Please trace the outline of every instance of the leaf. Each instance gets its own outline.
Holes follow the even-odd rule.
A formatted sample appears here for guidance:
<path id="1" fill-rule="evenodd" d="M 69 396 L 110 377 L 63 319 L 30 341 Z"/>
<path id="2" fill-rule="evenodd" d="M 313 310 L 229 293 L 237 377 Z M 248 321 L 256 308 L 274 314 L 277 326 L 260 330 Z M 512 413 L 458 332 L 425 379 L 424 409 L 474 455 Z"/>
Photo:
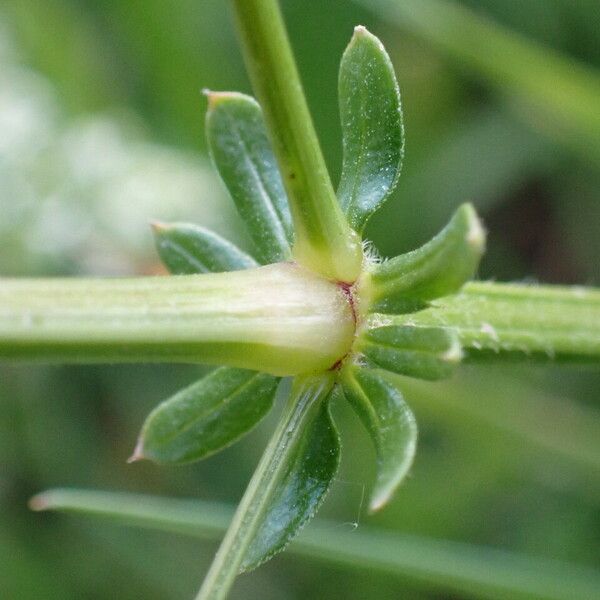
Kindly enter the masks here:
<path id="1" fill-rule="evenodd" d="M 144 425 L 132 460 L 146 458 L 162 464 L 183 464 L 204 458 L 230 445 L 253 428 L 271 408 L 279 379 L 269 375 L 243 369 L 221 367 L 162 403 L 150 413 Z"/>
<path id="2" fill-rule="evenodd" d="M 282 467 L 270 473 L 272 479 L 268 478 L 270 488 L 263 498 L 263 505 L 267 507 L 261 515 L 256 527 L 257 534 L 248 547 L 241 566 L 241 572 L 252 570 L 283 549 L 298 533 L 301 528 L 312 518 L 325 497 L 339 465 L 339 436 L 330 416 L 329 402 L 332 378 L 323 376 L 304 378 L 309 381 L 305 385 L 301 379 L 296 380 L 290 404 L 295 406 L 291 416 L 284 425 L 283 442 L 280 447 L 286 458 L 279 461 Z"/>
<path id="3" fill-rule="evenodd" d="M 404 145 L 404 136 L 400 94 L 392 64 L 381 42 L 363 27 L 355 27 L 354 35 L 341 60 L 338 83 L 340 112 L 343 138 L 343 157 L 342 174 L 338 190 L 338 197 L 353 228 L 361 233 L 372 214 L 380 208 L 393 189 L 400 174 Z"/>
<path id="4" fill-rule="evenodd" d="M 446 227 L 428 243 L 416 250 L 374 266 L 369 280 L 372 287 L 371 312 L 405 312 L 407 305 L 416 300 L 422 302 L 430 300 L 457 292 L 475 273 L 484 250 L 485 240 L 485 232 L 472 205 L 464 204 L 459 207 Z M 424 308 L 416 305 L 412 308 Z"/>
<path id="5" fill-rule="evenodd" d="M 242 94 L 230 92 L 207 92 L 209 103 L 206 119 L 207 137 L 212 158 L 242 218 L 255 245 L 259 261 L 264 264 L 289 260 L 291 256 L 291 245 L 293 238 L 292 219 L 280 174 L 268 139 L 261 109 L 255 99 Z"/>
<path id="6" fill-rule="evenodd" d="M 369 433 L 375 447 L 377 458 L 377 475 L 370 501 L 370 509 L 373 513 L 383 507 L 389 500 L 410 469 L 415 455 L 417 436 L 417 426 L 413 413 L 405 402 L 401 393 L 383 371 L 370 369 L 348 364 L 342 369 L 341 380 L 346 397 L 357 413 Z"/>
<path id="7" fill-rule="evenodd" d="M 361 334 L 356 343 L 356 348 L 370 361 L 382 368 L 404 375 L 430 380 L 442 379 L 450 376 L 455 366 L 460 362 L 462 355 L 461 346 L 455 331 L 438 327 L 398 326 L 390 325 L 367 330 Z"/>
<path id="8" fill-rule="evenodd" d="M 171 274 L 189 274 L 243 270 L 257 266 L 256 261 L 233 244 L 210 230 L 196 225 L 180 223 L 168 224 L 155 222 L 152 227 L 159 256 Z"/>
<path id="9" fill-rule="evenodd" d="M 562 561 L 454 541 L 406 534 L 364 524 L 357 530 L 348 530 L 338 521 L 318 518 L 290 547 L 289 551 L 311 559 L 362 570 L 368 567 L 371 572 L 385 573 L 397 577 L 409 576 L 430 592 L 433 586 L 456 593 L 462 598 L 484 598 L 501 600 L 530 598 L 560 600 L 589 600 L 595 597 L 600 586 L 600 572 L 596 569 Z M 52 510 L 83 517 L 102 518 L 115 524 L 186 536 L 203 540 L 219 539 L 230 523 L 233 510 L 229 505 L 193 499 L 180 499 L 129 493 L 74 489 L 51 489 L 34 496 L 28 504 L 35 511 Z M 457 595 L 439 593 L 444 597 Z M 323 572 L 329 567 L 323 563 Z"/>

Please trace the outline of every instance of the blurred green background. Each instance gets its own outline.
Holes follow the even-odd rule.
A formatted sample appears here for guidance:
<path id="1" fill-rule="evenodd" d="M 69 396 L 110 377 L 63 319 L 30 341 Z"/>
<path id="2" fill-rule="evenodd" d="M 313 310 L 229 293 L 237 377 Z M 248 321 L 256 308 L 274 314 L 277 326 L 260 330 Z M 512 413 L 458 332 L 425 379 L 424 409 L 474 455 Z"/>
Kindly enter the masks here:
<path id="1" fill-rule="evenodd" d="M 473 201 L 489 229 L 489 250 L 480 269 L 481 279 L 600 285 L 600 14 L 596 0 L 465 0 L 458 4 L 411 0 L 346 1 L 285 0 L 282 4 L 311 109 L 334 180 L 339 175 L 341 150 L 336 94 L 338 61 L 355 24 L 363 24 L 381 38 L 394 61 L 403 96 L 407 139 L 404 173 L 393 197 L 369 227 L 369 235 L 385 256 L 412 249 L 437 231 L 460 202 Z M 0 4 L 0 273 L 4 275 L 159 274 L 148 225 L 150 219 L 195 221 L 211 227 L 248 247 L 237 217 L 207 158 L 204 136 L 202 88 L 250 91 L 226 3 L 218 0 L 3 0 Z M 96 520 L 28 512 L 27 498 L 44 488 L 62 486 L 132 491 L 236 503 L 265 444 L 276 413 L 237 445 L 195 466 L 167 469 L 147 464 L 125 465 L 144 417 L 155 404 L 202 374 L 202 367 L 163 366 L 0 366 L 0 599 L 174 599 L 191 597 L 217 546 L 164 534 L 124 529 Z M 451 382 L 422 385 L 407 381 L 404 389 L 420 423 L 420 447 L 412 473 L 389 508 L 370 518 L 362 505 L 363 489 L 373 478 L 373 451 L 355 419 L 340 402 L 335 408 L 344 441 L 342 470 L 321 513 L 356 531 L 374 526 L 398 532 L 476 544 L 598 568 L 600 552 L 600 376 L 599 369 L 505 365 L 462 369 Z M 427 580 L 342 567 L 285 553 L 237 584 L 233 598 L 450 599 L 480 597 L 480 592 L 449 591 Z"/>

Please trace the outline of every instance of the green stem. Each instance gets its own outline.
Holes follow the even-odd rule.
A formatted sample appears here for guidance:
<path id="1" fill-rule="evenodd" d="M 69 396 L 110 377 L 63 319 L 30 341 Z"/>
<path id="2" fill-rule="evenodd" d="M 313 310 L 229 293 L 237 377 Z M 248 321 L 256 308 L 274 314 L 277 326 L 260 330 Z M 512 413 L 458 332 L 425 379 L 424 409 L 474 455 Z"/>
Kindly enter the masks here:
<path id="1" fill-rule="evenodd" d="M 291 207 L 295 231 L 294 254 L 300 263 L 332 279 L 351 283 L 358 277 L 362 260 L 362 251 L 359 237 L 349 226 L 336 198 L 310 115 L 280 11 L 276 0 L 232 0 L 247 67 L 256 94 L 262 107 Z"/>
<path id="2" fill-rule="evenodd" d="M 290 375 L 327 369 L 348 351 L 353 339 L 354 321 L 348 302 L 339 287 L 295 265 L 283 263 L 260 268 L 230 273 L 132 279 L 0 279 L 0 359 L 47 360 L 66 362 L 196 362 L 208 364 L 221 364 L 265 371 L 277 375 Z"/>
<path id="3" fill-rule="evenodd" d="M 331 374 L 300 378 L 295 380 L 290 397 L 279 423 L 267 447 L 242 499 L 239 504 L 232 521 L 204 581 L 196 600 L 217 600 L 225 598 L 239 572 L 243 559 L 259 528 L 265 512 L 269 507 L 271 492 L 281 472 L 288 466 L 289 458 L 294 452 L 296 443 L 301 440 L 305 429 L 319 412 L 320 403 L 330 391 L 335 377 Z"/>
<path id="4" fill-rule="evenodd" d="M 318 519 L 291 544 L 289 550 L 312 559 L 326 560 L 355 569 L 367 568 L 397 576 L 404 575 L 421 582 L 428 588 L 433 585 L 475 598 L 489 598 L 501 600 L 508 598 L 543 598 L 557 600 L 586 600 L 595 597 L 600 581 L 600 575 L 597 571 L 577 565 L 479 546 L 402 534 L 362 525 L 357 531 L 343 529 L 339 523 Z M 31 505 L 34 510 L 56 510 L 104 517 L 122 524 L 210 540 L 219 536 L 226 527 L 232 514 L 228 506 L 195 500 L 180 500 L 121 493 L 58 489 L 45 492 L 32 499 Z"/>
<path id="5" fill-rule="evenodd" d="M 491 283 L 470 283 L 465 286 L 461 293 L 434 301 L 431 308 L 412 314 L 390 317 L 392 323 L 420 326 L 442 326 L 456 329 L 465 350 L 467 359 L 489 359 L 519 357 L 527 356 L 544 360 L 579 361 L 596 362 L 600 360 L 600 290 L 594 288 L 526 285 Z M 374 321 L 386 321 L 388 317 L 377 315 L 370 318 Z"/>

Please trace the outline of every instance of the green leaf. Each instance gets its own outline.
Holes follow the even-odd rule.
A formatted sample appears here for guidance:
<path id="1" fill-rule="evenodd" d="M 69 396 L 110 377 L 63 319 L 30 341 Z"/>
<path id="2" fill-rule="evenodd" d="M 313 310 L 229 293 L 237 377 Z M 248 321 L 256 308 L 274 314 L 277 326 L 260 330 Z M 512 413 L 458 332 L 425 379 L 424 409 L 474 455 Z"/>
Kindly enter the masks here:
<path id="1" fill-rule="evenodd" d="M 377 475 L 370 501 L 370 509 L 373 513 L 383 507 L 389 500 L 410 469 L 415 454 L 417 437 L 417 426 L 413 413 L 405 402 L 401 393 L 383 371 L 364 368 L 348 363 L 342 370 L 341 377 L 344 393 L 371 436 L 377 455 Z"/>
<path id="2" fill-rule="evenodd" d="M 152 224 L 157 251 L 161 259 L 171 274 L 189 274 L 243 270 L 257 266 L 256 261 L 233 244 L 210 230 L 196 225 L 180 223 L 168 224 L 156 222 Z"/>
<path id="3" fill-rule="evenodd" d="M 242 94 L 230 92 L 217 93 L 207 92 L 209 103 L 206 119 L 207 137 L 212 158 L 242 218 L 255 245 L 260 262 L 264 264 L 289 260 L 291 256 L 291 245 L 293 238 L 292 219 L 280 174 L 268 139 L 261 109 L 255 99 Z"/>
<path id="4" fill-rule="evenodd" d="M 595 597 L 600 586 L 600 571 L 577 564 L 484 546 L 406 534 L 364 524 L 356 531 L 342 527 L 340 522 L 317 518 L 290 547 L 289 551 L 310 559 L 327 562 L 354 570 L 359 569 L 401 577 L 409 577 L 429 592 L 434 587 L 455 592 L 462 598 L 515 599 L 589 600 Z M 37 511 L 49 510 L 107 520 L 115 524 L 181 535 L 203 540 L 217 539 L 230 523 L 233 510 L 230 506 L 193 499 L 179 499 L 127 493 L 71 489 L 53 489 L 42 492 L 30 500 L 30 507 Z"/>
<path id="5" fill-rule="evenodd" d="M 329 413 L 329 395 L 331 388 L 331 377 L 318 377 L 298 378 L 295 382 L 290 403 L 297 407 L 285 426 L 283 441 L 277 451 L 286 455 L 279 468 L 272 473 L 266 498 L 263 497 L 263 506 L 267 506 L 255 527 L 257 532 L 247 549 L 241 565 L 242 572 L 254 569 L 280 551 L 293 539 L 309 519 L 313 517 L 324 498 L 337 471 L 340 451 L 339 437 Z"/>
<path id="6" fill-rule="evenodd" d="M 196 383 L 179 392 L 152 411 L 145 422 L 132 460 L 146 458 L 162 464 L 183 464 L 204 458 L 230 445 L 253 428 L 271 408 L 279 379 L 266 374 L 237 368 L 223 367 L 214 371 Z"/>
<path id="7" fill-rule="evenodd" d="M 475 273 L 484 250 L 485 240 L 485 232 L 471 204 L 464 204 L 459 207 L 446 227 L 428 243 L 416 250 L 374 266 L 365 285 L 365 290 L 370 302 L 370 311 L 375 312 L 394 313 L 423 308 L 426 301 L 457 292 Z"/>
<path id="8" fill-rule="evenodd" d="M 372 214 L 380 208 L 394 187 L 400 174 L 404 145 L 404 136 L 400 94 L 392 64 L 381 42 L 363 27 L 355 27 L 354 35 L 341 60 L 339 76 L 339 101 L 343 140 L 343 159 L 342 174 L 338 190 L 338 197 L 353 228 L 361 232 Z"/>
<path id="9" fill-rule="evenodd" d="M 449 377 L 461 359 L 462 353 L 457 334 L 452 330 L 435 327 L 398 326 L 390 325 L 367 330 L 360 335 L 355 346 L 367 359 L 382 368 L 404 375 L 430 380 L 436 380 Z"/>

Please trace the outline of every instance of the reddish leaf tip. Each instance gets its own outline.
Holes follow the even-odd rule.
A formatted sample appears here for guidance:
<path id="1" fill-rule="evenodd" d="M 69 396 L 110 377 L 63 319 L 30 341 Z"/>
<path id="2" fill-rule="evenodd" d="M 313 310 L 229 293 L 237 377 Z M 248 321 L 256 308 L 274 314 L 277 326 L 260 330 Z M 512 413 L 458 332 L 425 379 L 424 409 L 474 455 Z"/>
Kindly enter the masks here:
<path id="1" fill-rule="evenodd" d="M 163 222 L 156 220 L 150 222 L 150 225 L 154 232 L 162 232 L 168 229 L 169 229 L 169 225 Z"/>
<path id="2" fill-rule="evenodd" d="M 28 502 L 28 506 L 30 510 L 37 512 L 44 511 L 48 509 L 51 504 L 49 500 L 48 494 L 44 493 L 40 493 L 32 497 Z"/>
<path id="3" fill-rule="evenodd" d="M 218 105 L 220 103 L 228 100 L 237 99 L 241 97 L 245 97 L 244 95 L 238 92 L 224 91 L 213 91 L 206 88 L 202 90 L 208 101 L 208 108 L 211 109 Z"/>
<path id="4" fill-rule="evenodd" d="M 131 464 L 143 460 L 146 458 L 143 452 L 143 442 L 140 438 L 137 443 L 131 456 L 127 459 L 126 463 Z"/>

